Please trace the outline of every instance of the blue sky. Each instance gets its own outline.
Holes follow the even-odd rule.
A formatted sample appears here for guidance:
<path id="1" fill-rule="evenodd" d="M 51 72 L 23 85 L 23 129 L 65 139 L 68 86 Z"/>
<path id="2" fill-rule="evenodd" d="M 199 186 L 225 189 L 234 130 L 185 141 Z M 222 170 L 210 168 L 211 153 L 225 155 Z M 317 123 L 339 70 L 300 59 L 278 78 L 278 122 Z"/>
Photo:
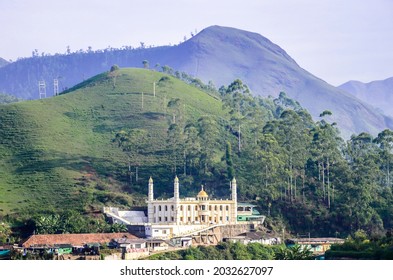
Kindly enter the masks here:
<path id="1" fill-rule="evenodd" d="M 160 45 L 177 44 L 192 32 L 199 31 L 211 25 L 229 26 L 259 33 L 280 46 L 305 69 L 333 85 L 338 85 L 349 80 L 359 80 L 365 82 L 393 77 L 393 0 L 387 0 L 340 0 L 227 0 L 223 1 L 219 0 L 113 0 L 109 1 L 91 0 L 0 0 L 0 56 L 8 60 L 30 56 L 34 49 L 38 49 L 39 53 L 64 53 L 68 45 L 72 50 L 87 49 L 88 45 L 95 49 L 101 49 L 109 46 L 116 47 L 127 45 L 138 46 L 141 41 L 149 45 Z"/>

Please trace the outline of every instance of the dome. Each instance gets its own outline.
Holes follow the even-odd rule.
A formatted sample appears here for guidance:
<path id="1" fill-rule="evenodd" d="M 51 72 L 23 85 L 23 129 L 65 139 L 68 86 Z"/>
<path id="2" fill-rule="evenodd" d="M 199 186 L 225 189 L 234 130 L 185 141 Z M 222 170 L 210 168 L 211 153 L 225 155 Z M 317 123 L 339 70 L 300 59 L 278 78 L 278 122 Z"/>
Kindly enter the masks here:
<path id="1" fill-rule="evenodd" d="M 198 194 L 197 197 L 200 198 L 205 198 L 206 197 L 207 199 L 208 195 L 204 190 L 202 185 L 201 190 Z"/>

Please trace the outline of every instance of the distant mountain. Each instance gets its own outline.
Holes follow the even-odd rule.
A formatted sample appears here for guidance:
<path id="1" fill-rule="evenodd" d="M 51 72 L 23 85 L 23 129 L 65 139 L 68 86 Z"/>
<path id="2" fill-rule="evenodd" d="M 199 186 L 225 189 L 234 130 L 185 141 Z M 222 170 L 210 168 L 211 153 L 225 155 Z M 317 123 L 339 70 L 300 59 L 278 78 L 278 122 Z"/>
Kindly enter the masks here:
<path id="1" fill-rule="evenodd" d="M 364 83 L 357 81 L 350 81 L 339 86 L 339 88 L 353 95 L 359 99 L 372 105 L 377 108 L 381 110 L 386 114 L 393 117 L 393 77 L 387 79 L 379 81 L 373 81 L 368 83 Z"/>
<path id="2" fill-rule="evenodd" d="M 17 61 L 0 69 L 0 91 L 7 92 L 26 99 L 38 99 L 38 81 L 42 79 L 46 81 L 47 96 L 53 95 L 53 79 L 58 77 L 61 89 L 72 86 L 86 78 L 108 70 L 113 64 L 117 64 L 121 67 L 142 67 L 142 60 L 148 60 L 151 69 L 158 65 L 168 65 L 175 70 L 182 71 L 200 78 L 206 82 L 212 80 L 216 86 L 226 85 L 238 78 L 248 85 L 255 95 L 276 96 L 282 91 L 286 92 L 288 96 L 297 100 L 317 119 L 320 113 L 325 110 L 330 110 L 333 114 L 331 120 L 336 122 L 341 129 L 344 137 L 348 137 L 353 133 L 359 133 L 364 131 L 375 134 L 386 128 L 393 128 L 393 119 L 385 116 L 378 112 L 374 108 L 342 90 L 330 85 L 301 68 L 284 50 L 259 34 L 232 28 L 216 26 L 212 26 L 204 30 L 187 41 L 176 46 L 116 50 L 110 49 L 93 52 L 82 52 L 65 55 L 34 57 Z"/>
<path id="3" fill-rule="evenodd" d="M 0 68 L 8 64 L 10 63 L 6 60 L 0 57 Z"/>

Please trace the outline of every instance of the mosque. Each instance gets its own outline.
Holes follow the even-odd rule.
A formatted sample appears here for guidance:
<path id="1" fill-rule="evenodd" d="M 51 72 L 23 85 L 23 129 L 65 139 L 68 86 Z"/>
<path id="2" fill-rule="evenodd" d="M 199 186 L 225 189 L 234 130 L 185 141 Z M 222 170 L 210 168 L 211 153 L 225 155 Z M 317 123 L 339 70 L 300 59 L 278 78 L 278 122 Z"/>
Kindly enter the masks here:
<path id="1" fill-rule="evenodd" d="M 234 177 L 230 183 L 231 197 L 227 199 L 211 199 L 202 186 L 196 197 L 190 197 L 180 198 L 179 193 L 179 180 L 176 175 L 174 182 L 174 196 L 168 200 L 158 199 L 154 199 L 154 187 L 152 178 L 149 179 L 147 206 L 148 204 L 147 219 L 148 225 L 145 226 L 146 235 L 153 237 L 179 236 L 187 232 L 199 230 L 220 225 L 233 225 L 243 221 L 249 221 L 252 219 L 257 219 L 262 217 L 259 212 L 254 209 L 255 205 L 247 204 L 238 205 L 237 200 L 237 183 Z"/>
<path id="2" fill-rule="evenodd" d="M 256 206 L 248 203 L 237 203 L 237 183 L 234 177 L 230 183 L 231 194 L 229 199 L 212 199 L 205 190 L 203 185 L 196 197 L 188 197 L 180 198 L 179 181 L 177 175 L 174 180 L 174 197 L 167 199 L 154 199 L 154 185 L 151 176 L 148 182 L 148 188 L 147 211 L 122 211 L 117 208 L 111 207 L 104 207 L 104 213 L 117 223 L 122 223 L 142 231 L 147 238 L 155 238 L 168 239 L 177 237 L 188 236 L 192 233 L 201 232 L 218 227 L 233 226 L 246 223 L 262 223 L 265 217 L 256 210 Z"/>

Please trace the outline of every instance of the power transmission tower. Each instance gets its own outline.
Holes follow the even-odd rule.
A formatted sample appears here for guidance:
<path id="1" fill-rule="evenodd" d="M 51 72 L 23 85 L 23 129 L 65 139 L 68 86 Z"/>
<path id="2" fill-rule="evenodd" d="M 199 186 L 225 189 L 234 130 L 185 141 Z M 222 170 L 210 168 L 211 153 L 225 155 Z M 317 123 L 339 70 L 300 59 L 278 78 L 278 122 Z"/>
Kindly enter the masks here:
<path id="1" fill-rule="evenodd" d="M 59 93 L 59 83 L 58 79 L 54 79 L 54 96 L 57 96 Z"/>
<path id="2" fill-rule="evenodd" d="M 39 97 L 40 99 L 45 98 L 46 98 L 46 85 L 44 80 L 40 80 L 38 86 L 39 84 Z"/>

